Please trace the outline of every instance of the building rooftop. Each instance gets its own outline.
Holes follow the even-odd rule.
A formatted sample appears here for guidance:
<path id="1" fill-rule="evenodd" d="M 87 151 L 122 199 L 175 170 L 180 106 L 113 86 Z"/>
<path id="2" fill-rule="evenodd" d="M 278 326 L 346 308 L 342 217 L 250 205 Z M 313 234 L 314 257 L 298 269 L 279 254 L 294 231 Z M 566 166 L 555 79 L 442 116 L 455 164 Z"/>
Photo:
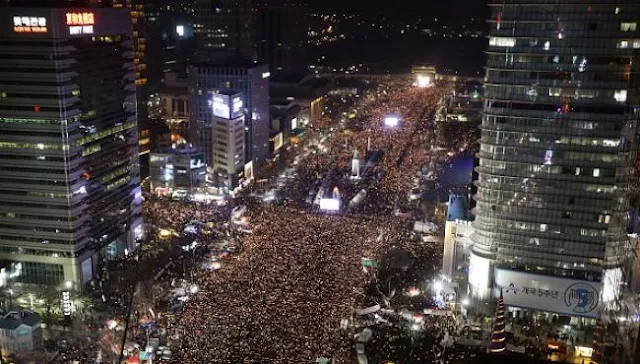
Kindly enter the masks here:
<path id="1" fill-rule="evenodd" d="M 270 95 L 272 99 L 287 99 L 291 98 L 296 99 L 303 99 L 311 100 L 326 95 L 332 87 L 334 83 L 330 80 L 321 78 L 310 77 L 296 83 L 280 83 L 274 82 L 270 83 Z"/>
<path id="2" fill-rule="evenodd" d="M 244 68 L 242 69 L 251 68 L 268 67 L 267 64 L 260 63 L 256 63 L 245 61 L 230 61 L 228 62 L 219 63 L 209 62 L 193 62 L 192 65 L 193 67 L 202 68 Z"/>
<path id="3" fill-rule="evenodd" d="M 241 95 L 242 93 L 241 91 L 237 91 L 233 89 L 222 89 L 218 91 L 214 94 L 218 94 L 228 96 L 234 96 Z"/>
<path id="4" fill-rule="evenodd" d="M 23 324 L 31 327 L 35 326 L 41 322 L 40 316 L 36 313 L 32 311 L 17 308 L 1 313 L 0 320 L 0 329 L 6 329 L 13 330 Z"/>
<path id="5" fill-rule="evenodd" d="M 197 148 L 189 145 L 183 144 L 179 146 L 173 147 L 160 148 L 152 152 L 152 154 L 190 154 L 199 153 L 202 151 Z"/>

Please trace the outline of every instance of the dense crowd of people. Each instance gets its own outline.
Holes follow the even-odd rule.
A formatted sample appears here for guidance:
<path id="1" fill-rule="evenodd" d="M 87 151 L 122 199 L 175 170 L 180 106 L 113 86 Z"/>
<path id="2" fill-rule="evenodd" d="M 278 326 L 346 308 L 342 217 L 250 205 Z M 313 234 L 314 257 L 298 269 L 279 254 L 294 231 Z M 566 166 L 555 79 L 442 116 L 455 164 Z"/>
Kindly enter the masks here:
<path id="1" fill-rule="evenodd" d="M 388 203 L 394 202 L 399 196 L 407 193 L 422 164 L 426 161 L 432 134 L 432 121 L 442 90 L 438 88 L 427 89 L 407 88 L 398 88 L 364 103 L 357 120 L 351 128 L 336 131 L 337 135 L 327 141 L 327 153 L 316 153 L 301 165 L 303 169 L 311 170 L 311 174 L 325 175 L 330 168 L 336 168 L 345 173 L 350 173 L 353 153 L 357 151 L 360 159 L 366 159 L 368 151 L 380 151 L 385 154 L 373 173 L 380 172 L 382 178 L 378 186 Z M 400 120 L 396 126 L 386 125 L 384 121 L 388 117 L 396 117 Z"/>
<path id="2" fill-rule="evenodd" d="M 363 102 L 360 116 L 350 127 L 337 129 L 317 147 L 319 152 L 309 154 L 298 164 L 298 176 L 287 190 L 288 195 L 294 197 L 318 179 L 332 178 L 347 201 L 363 187 L 363 182 L 341 183 L 345 174 L 349 173 L 354 149 L 365 162 L 368 151 L 381 151 L 383 156 L 369 173 L 374 183 L 366 182 L 370 194 L 359 214 L 323 215 L 295 205 L 267 205 L 246 201 L 252 233 L 243 238 L 241 252 L 225 259 L 222 269 L 211 271 L 196 265 L 189 268 L 194 274 L 189 279 L 199 286 L 199 292 L 189 300 L 171 323 L 169 333 L 175 345 L 174 358 L 176 362 L 214 362 L 218 363 L 279 362 L 308 363 L 321 356 L 334 358 L 339 362 L 353 362 L 352 332 L 341 327 L 341 320 L 352 318 L 357 308 L 367 304 L 363 289 L 372 278 L 360 264 L 363 257 L 378 260 L 393 247 L 407 243 L 410 229 L 405 222 L 377 207 L 390 205 L 410 189 L 413 180 L 428 157 L 428 146 L 433 135 L 431 120 L 442 92 L 438 89 L 393 88 Z M 166 257 L 157 257 L 160 265 L 143 274 L 147 280 L 166 265 L 182 266 L 181 240 L 185 237 L 185 226 L 210 222 L 222 231 L 224 222 L 229 222 L 231 205 L 151 198 L 147 196 L 143 208 L 150 233 L 145 244 L 156 254 L 158 245 L 163 245 Z M 167 288 L 169 283 L 179 276 L 171 271 L 153 286 Z M 400 117 L 398 126 L 384 126 L 384 118 L 391 115 Z M 216 234 L 197 238 L 201 244 L 214 246 Z M 136 303 L 134 311 L 138 312 L 143 305 Z M 87 356 L 95 355 L 95 350 L 87 350 Z M 105 281 L 113 280 L 109 274 L 105 274 Z M 171 250 L 172 245 L 178 245 L 178 251 Z M 160 231 L 170 232 L 164 238 Z M 138 318 L 134 315 L 134 328 Z"/>
<path id="3" fill-rule="evenodd" d="M 152 218 L 148 223 L 155 227 L 166 229 L 170 229 L 179 232 L 184 225 L 192 221 L 202 221 L 204 222 L 217 221 L 228 219 L 229 213 L 228 205 L 218 206 L 214 203 L 195 202 L 191 201 L 187 202 L 168 199 L 163 199 L 147 198 L 143 205 L 143 214 Z"/>
<path id="4" fill-rule="evenodd" d="M 259 205 L 249 207 L 252 234 L 244 239 L 242 252 L 220 270 L 213 272 L 199 271 L 196 278 L 201 290 L 196 299 L 190 302 L 176 321 L 173 332 L 181 338 L 178 358 L 186 362 L 282 362 L 309 363 L 322 356 L 334 358 L 340 362 L 351 362 L 353 358 L 353 345 L 345 330 L 340 329 L 341 320 L 350 318 L 363 300 L 362 289 L 370 279 L 361 266 L 361 258 L 366 257 L 376 260 L 392 246 L 400 246 L 410 230 L 402 221 L 382 212 L 369 215 L 324 215 L 284 204 L 279 206 Z M 361 114 L 355 126 L 348 128 L 335 128 L 330 138 L 320 138 L 313 133 L 331 129 L 328 125 L 316 125 L 310 139 L 322 139 L 314 153 L 310 153 L 298 164 L 297 177 L 287 189 L 288 195 L 302 199 L 309 186 L 320 179 L 330 179 L 347 201 L 361 188 L 340 182 L 350 170 L 354 149 L 363 160 L 369 151 L 381 150 L 384 154 L 371 174 L 378 176 L 372 192 L 378 205 L 388 205 L 407 193 L 421 166 L 427 159 L 429 141 L 432 136 L 431 121 L 442 93 L 440 89 L 397 88 L 363 102 Z M 397 126 L 384 125 L 384 118 L 393 115 L 401 119 Z M 194 218 L 193 212 L 184 212 L 176 225 Z"/>
<path id="5" fill-rule="evenodd" d="M 404 227 L 393 220 L 364 220 L 345 216 L 319 215 L 288 207 L 266 206 L 253 209 L 251 220 L 254 232 L 246 238 L 242 253 L 218 272 L 201 272 L 196 278 L 202 289 L 196 300 L 190 302 L 177 320 L 178 324 L 174 329 L 183 339 L 177 356 L 185 362 L 282 362 L 309 363 L 321 356 L 331 357 L 349 363 L 352 344 L 340 327 L 340 320 L 350 318 L 358 304 L 357 288 L 363 286 L 367 278 L 361 266 L 361 258 L 366 255 L 373 257 L 403 234 Z"/>

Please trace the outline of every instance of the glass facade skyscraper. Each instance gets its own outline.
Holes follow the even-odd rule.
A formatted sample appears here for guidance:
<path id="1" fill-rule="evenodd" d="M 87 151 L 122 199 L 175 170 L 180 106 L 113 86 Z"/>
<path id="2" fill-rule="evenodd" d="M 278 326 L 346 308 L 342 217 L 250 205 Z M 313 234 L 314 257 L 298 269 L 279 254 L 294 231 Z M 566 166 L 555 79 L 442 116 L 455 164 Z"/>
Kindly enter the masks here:
<path id="1" fill-rule="evenodd" d="M 640 114 L 638 66 L 640 62 L 640 4 L 637 0 L 600 1 L 591 5 L 571 0 L 546 1 L 540 0 L 490 1 L 491 15 L 485 79 L 485 98 L 479 159 L 472 257 L 469 277 L 473 295 L 486 298 L 492 288 L 503 288 L 520 273 L 535 274 L 526 279 L 538 282 L 537 287 L 515 287 L 513 292 L 530 292 L 530 288 L 541 290 L 551 300 L 554 292 L 575 314 L 582 314 L 571 303 L 572 294 L 554 291 L 554 280 L 545 285 L 546 277 L 561 278 L 594 287 L 602 301 L 614 299 L 623 280 L 623 264 L 630 251 L 625 229 L 628 188 L 631 176 L 637 125 Z M 505 282 L 498 282 L 496 277 L 501 269 Z M 548 309 L 542 304 L 532 309 Z"/>
<path id="2" fill-rule="evenodd" d="M 16 281 L 24 283 L 58 285 L 71 280 L 77 289 L 97 274 L 104 261 L 134 247 L 136 239 L 142 235 L 141 196 L 138 156 L 135 84 L 130 16 L 126 10 L 82 8 L 6 8 L 0 15 L 0 259 L 14 262 L 20 266 Z"/>

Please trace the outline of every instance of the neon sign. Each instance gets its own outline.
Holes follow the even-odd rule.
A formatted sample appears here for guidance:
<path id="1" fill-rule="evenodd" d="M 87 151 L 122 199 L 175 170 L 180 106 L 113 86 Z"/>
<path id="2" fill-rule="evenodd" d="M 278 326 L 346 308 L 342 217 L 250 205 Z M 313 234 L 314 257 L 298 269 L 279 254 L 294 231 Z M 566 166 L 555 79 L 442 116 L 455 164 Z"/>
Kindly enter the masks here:
<path id="1" fill-rule="evenodd" d="M 88 34 L 93 34 L 94 32 L 93 26 L 95 23 L 95 18 L 94 13 L 90 12 L 81 12 L 77 13 L 66 13 L 66 22 L 69 27 L 70 35 Z"/>
<path id="2" fill-rule="evenodd" d="M 95 20 L 94 13 L 88 12 L 84 12 L 80 13 L 66 13 L 66 19 L 67 25 L 73 26 L 80 25 L 82 26 L 87 25 L 95 25 Z"/>
<path id="3" fill-rule="evenodd" d="M 16 16 L 13 17 L 14 27 L 14 32 L 21 33 L 46 33 L 47 31 L 46 17 Z"/>
<path id="4" fill-rule="evenodd" d="M 70 26 L 69 29 L 71 35 L 88 34 L 93 34 L 93 26 L 89 25 L 90 26 Z"/>

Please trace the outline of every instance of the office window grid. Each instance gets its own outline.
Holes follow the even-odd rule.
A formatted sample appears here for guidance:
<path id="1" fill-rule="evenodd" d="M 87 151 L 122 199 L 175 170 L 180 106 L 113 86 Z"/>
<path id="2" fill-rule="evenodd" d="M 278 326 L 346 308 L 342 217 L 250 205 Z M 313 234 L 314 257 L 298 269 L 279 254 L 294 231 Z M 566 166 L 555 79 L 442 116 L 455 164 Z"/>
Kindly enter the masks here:
<path id="1" fill-rule="evenodd" d="M 562 1 L 552 4 L 517 0 L 490 4 L 492 11 L 486 74 L 485 94 L 478 173 L 474 231 L 472 237 L 474 254 L 494 260 L 496 265 L 539 273 L 593 280 L 600 280 L 603 269 L 619 267 L 627 255 L 625 230 L 626 196 L 631 175 L 631 162 L 635 157 L 632 147 L 639 116 L 627 99 L 637 82 L 636 58 L 639 52 L 633 47 L 640 34 L 633 24 L 640 13 L 640 4 L 625 3 L 621 10 L 619 2 L 585 5 Z"/>

